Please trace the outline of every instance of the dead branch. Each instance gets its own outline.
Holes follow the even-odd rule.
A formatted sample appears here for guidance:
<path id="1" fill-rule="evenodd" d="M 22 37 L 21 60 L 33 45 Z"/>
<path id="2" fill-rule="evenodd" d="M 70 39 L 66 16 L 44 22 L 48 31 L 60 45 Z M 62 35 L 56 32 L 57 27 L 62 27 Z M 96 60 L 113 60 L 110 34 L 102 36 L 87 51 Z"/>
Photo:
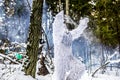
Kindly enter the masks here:
<path id="1" fill-rule="evenodd" d="M 12 62 L 16 64 L 20 64 L 20 63 L 14 60 L 8 56 L 3 54 L 0 54 L 0 56 L 6 58 L 6 59 L 11 61 Z"/>
<path id="2" fill-rule="evenodd" d="M 95 71 L 92 75 L 93 78 L 97 72 L 101 69 L 105 67 L 107 66 L 105 65 L 107 65 L 111 62 L 108 62 L 104 64 L 97 69 Z"/>

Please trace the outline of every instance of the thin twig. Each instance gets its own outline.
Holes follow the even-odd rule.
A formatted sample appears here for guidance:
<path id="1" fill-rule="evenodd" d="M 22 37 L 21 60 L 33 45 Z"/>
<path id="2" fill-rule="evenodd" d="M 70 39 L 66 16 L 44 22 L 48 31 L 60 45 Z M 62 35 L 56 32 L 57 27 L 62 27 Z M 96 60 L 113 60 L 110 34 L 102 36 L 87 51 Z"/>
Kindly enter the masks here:
<path id="1" fill-rule="evenodd" d="M 29 1 L 27 0 L 28 5 L 30 10 L 31 10 L 31 7 Z"/>
<path id="2" fill-rule="evenodd" d="M 95 71 L 92 75 L 93 78 L 95 74 L 101 69 L 110 63 L 111 62 L 108 62 L 106 63 L 105 64 L 101 66 L 97 69 Z"/>

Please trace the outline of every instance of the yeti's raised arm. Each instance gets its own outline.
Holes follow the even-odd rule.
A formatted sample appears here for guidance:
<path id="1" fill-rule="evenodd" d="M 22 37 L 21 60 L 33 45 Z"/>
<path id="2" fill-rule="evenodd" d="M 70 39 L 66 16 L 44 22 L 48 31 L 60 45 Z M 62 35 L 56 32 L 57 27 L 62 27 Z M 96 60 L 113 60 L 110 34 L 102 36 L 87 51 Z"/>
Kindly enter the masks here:
<path id="1" fill-rule="evenodd" d="M 87 26 L 88 21 L 89 23 L 89 19 L 88 18 L 84 18 L 80 20 L 79 23 L 78 27 L 75 29 L 74 29 L 71 31 L 70 32 L 72 36 L 72 40 L 74 40 L 78 38 L 79 36 L 80 38 L 80 36 L 86 28 Z"/>

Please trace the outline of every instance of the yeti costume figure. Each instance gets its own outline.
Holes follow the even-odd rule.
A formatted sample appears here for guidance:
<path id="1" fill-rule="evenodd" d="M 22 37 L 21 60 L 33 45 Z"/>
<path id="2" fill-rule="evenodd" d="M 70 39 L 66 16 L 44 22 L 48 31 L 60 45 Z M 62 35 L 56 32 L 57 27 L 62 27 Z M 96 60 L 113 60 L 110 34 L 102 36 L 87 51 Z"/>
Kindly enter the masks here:
<path id="1" fill-rule="evenodd" d="M 72 41 L 77 38 L 81 36 L 80 35 L 87 26 L 87 23 L 83 21 L 84 22 L 80 21 L 82 23 L 77 28 L 72 31 L 68 31 L 68 30 L 65 24 L 64 23 L 64 12 L 62 11 L 56 15 L 53 25 L 53 34 L 54 50 L 54 62 L 55 68 L 53 76 L 53 79 L 51 80 L 79 80 L 85 69 L 84 64 L 76 59 L 73 55 L 72 52 Z M 84 26 L 84 28 L 79 28 L 79 27 L 80 26 Z M 87 21 L 88 21 L 87 17 L 86 20 Z"/>

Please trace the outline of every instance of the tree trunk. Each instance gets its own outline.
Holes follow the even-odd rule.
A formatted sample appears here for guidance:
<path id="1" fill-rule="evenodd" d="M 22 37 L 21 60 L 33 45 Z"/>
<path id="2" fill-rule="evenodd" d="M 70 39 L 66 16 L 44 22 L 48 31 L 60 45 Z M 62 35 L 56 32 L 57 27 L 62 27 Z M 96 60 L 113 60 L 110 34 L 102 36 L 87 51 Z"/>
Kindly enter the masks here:
<path id="1" fill-rule="evenodd" d="M 30 23 L 29 34 L 28 40 L 29 44 L 27 46 L 27 51 L 26 55 L 27 55 L 29 59 L 29 63 L 25 68 L 24 66 L 24 70 L 26 74 L 26 75 L 30 75 L 35 78 L 36 69 L 36 65 L 38 58 L 37 57 L 38 55 L 39 41 L 41 37 L 42 32 L 41 31 L 42 16 L 42 8 L 43 0 L 34 0 L 33 2 L 32 9 L 32 13 L 30 19 L 30 21 L 31 25 Z"/>
<path id="2" fill-rule="evenodd" d="M 68 17 L 69 13 L 69 0 L 66 0 L 66 11 L 65 13 Z"/>
<path id="3" fill-rule="evenodd" d="M 72 30 L 76 27 L 72 22 L 71 24 L 68 18 L 65 18 L 65 23 L 66 25 L 68 30 Z M 65 3 L 65 7 L 64 11 L 65 9 L 65 14 L 66 16 L 70 16 L 69 9 L 69 0 L 66 0 Z"/>
<path id="4" fill-rule="evenodd" d="M 66 16 L 69 16 L 69 0 L 66 0 L 65 3 L 65 7 L 64 5 L 65 9 L 64 10 L 66 11 L 64 12 Z M 68 29 L 68 30 L 72 30 L 74 27 L 74 25 L 73 25 L 69 23 L 68 24 L 69 19 L 65 18 L 65 23 Z"/>
<path id="5" fill-rule="evenodd" d="M 118 59 L 120 58 L 120 31 L 119 22 L 118 24 L 119 20 L 116 20 L 117 33 L 118 45 L 118 50 L 119 54 Z M 117 68 L 116 76 L 117 75 L 119 75 L 118 71 L 120 68 L 119 69 L 120 65 L 120 63 L 119 61 Z"/>
<path id="6" fill-rule="evenodd" d="M 103 48 L 104 48 L 102 44 L 101 47 L 101 52 L 102 50 L 101 55 L 101 66 L 105 64 L 105 59 L 104 52 Z M 103 67 L 101 70 L 101 73 L 104 74 L 105 72 L 105 68 L 107 67 Z"/>
<path id="7" fill-rule="evenodd" d="M 48 74 L 49 73 L 45 65 L 44 60 L 45 62 L 45 57 L 42 55 L 41 54 L 42 58 L 41 56 L 40 61 L 41 67 L 39 68 L 39 72 L 36 74 L 41 75 L 43 75 L 44 76 Z"/>
<path id="8" fill-rule="evenodd" d="M 62 9 L 62 4 L 61 0 L 59 0 L 59 11 L 63 10 Z"/>

